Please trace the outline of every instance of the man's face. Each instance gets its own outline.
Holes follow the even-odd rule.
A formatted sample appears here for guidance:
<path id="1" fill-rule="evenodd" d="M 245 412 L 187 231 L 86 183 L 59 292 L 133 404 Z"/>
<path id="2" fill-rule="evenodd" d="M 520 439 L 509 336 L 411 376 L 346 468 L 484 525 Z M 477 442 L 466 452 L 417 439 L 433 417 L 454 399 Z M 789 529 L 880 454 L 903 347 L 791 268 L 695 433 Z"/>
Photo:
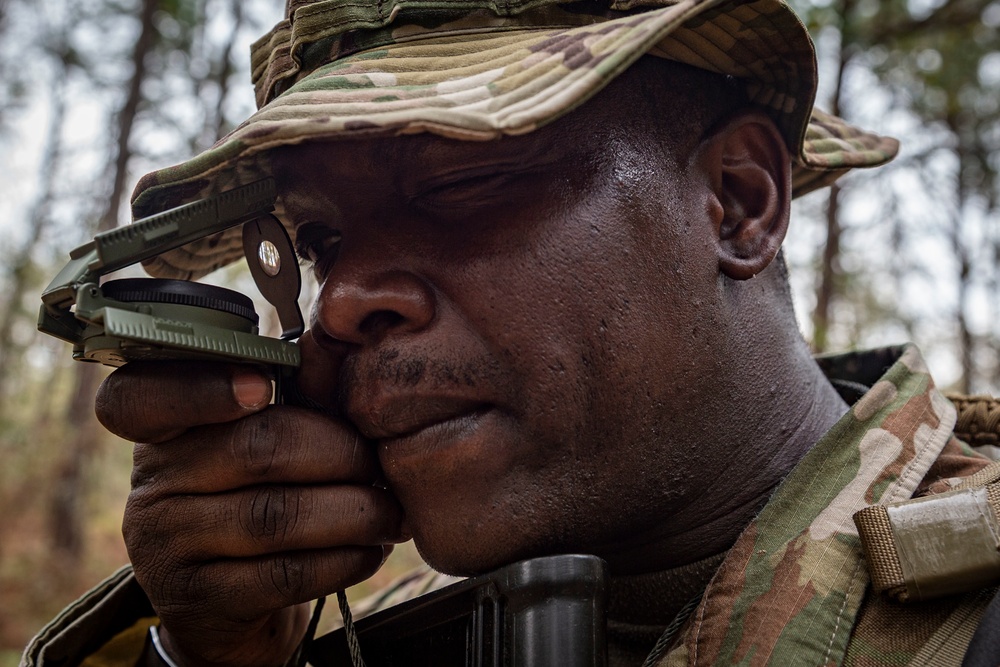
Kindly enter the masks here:
<path id="1" fill-rule="evenodd" d="M 559 552 L 594 552 L 611 560 L 685 526 L 681 511 L 707 485 L 717 453 L 707 441 L 699 411 L 712 370 L 711 336 L 717 316 L 718 273 L 706 211 L 704 179 L 692 170 L 677 168 L 643 125 L 639 104 L 608 90 L 569 117 L 526 136 L 485 143 L 453 141 L 426 135 L 377 140 L 316 143 L 281 150 L 274 165 L 286 214 L 297 226 L 297 246 L 320 258 L 314 269 L 322 287 L 303 346 L 302 386 L 312 397 L 349 419 L 376 448 L 387 482 L 405 509 L 408 526 L 426 560 L 439 569 L 457 574 L 483 571 L 519 558 Z"/>

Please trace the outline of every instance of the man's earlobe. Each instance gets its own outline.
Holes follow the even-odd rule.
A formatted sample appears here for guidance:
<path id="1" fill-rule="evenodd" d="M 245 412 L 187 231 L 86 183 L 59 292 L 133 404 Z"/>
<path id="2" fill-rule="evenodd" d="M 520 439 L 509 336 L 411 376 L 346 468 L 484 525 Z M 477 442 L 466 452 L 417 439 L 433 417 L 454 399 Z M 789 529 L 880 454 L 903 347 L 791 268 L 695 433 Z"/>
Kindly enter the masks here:
<path id="1" fill-rule="evenodd" d="M 747 111 L 733 116 L 716 128 L 704 141 L 700 157 L 708 171 L 717 201 L 712 203 L 718 237 L 717 245 L 720 271 L 734 280 L 746 280 L 763 271 L 777 255 L 787 230 L 791 197 L 790 157 L 784 141 L 770 118 L 760 111 Z"/>

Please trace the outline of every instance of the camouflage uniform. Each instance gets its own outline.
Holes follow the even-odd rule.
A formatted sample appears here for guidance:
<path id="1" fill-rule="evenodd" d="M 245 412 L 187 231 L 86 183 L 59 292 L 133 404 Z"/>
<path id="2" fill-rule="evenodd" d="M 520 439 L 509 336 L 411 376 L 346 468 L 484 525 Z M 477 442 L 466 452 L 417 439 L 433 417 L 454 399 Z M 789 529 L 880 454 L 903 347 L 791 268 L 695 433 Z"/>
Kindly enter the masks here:
<path id="1" fill-rule="evenodd" d="M 805 456 L 734 545 L 690 621 L 680 644 L 660 664 L 667 665 L 745 664 L 750 665 L 946 665 L 960 658 L 993 591 L 977 591 L 960 598 L 906 606 L 869 593 L 869 579 L 852 514 L 867 505 L 892 503 L 918 495 L 945 491 L 987 464 L 953 436 L 956 408 L 936 389 L 916 348 L 910 346 L 872 356 L 854 354 L 823 361 L 829 374 L 871 387 L 842 420 Z M 889 361 L 887 354 L 899 355 L 882 377 L 871 373 Z"/>
<path id="2" fill-rule="evenodd" d="M 847 413 L 804 457 L 729 551 L 671 650 L 657 663 L 665 667 L 712 665 L 843 665 L 853 667 L 935 666 L 957 665 L 994 591 L 988 588 L 929 602 L 899 603 L 872 592 L 853 514 L 865 506 L 947 491 L 991 462 L 954 436 L 956 409 L 935 387 L 915 346 L 823 358 L 819 361 L 835 385 L 847 392 L 859 386 L 868 388 Z M 155 620 L 150 606 L 126 567 L 46 627 L 24 653 L 23 667 L 75 664 L 90 653 L 90 667 L 133 665 L 143 648 L 146 627 Z M 410 576 L 381 595 L 355 606 L 361 616 L 455 581 L 428 570 Z"/>

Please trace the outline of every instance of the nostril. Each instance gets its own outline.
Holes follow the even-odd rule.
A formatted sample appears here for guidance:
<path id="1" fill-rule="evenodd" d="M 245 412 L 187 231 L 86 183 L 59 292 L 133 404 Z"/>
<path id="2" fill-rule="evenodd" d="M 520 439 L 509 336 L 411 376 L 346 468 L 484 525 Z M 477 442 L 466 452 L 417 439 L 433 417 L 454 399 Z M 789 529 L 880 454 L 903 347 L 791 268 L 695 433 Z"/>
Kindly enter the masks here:
<path id="1" fill-rule="evenodd" d="M 386 333 L 400 326 L 404 323 L 406 318 L 401 314 L 392 310 L 377 310 L 367 315 L 358 326 L 359 332 L 366 336 L 380 337 Z"/>
<path id="2" fill-rule="evenodd" d="M 355 344 L 376 343 L 389 336 L 416 332 L 430 325 L 435 318 L 436 302 L 434 293 L 430 285 L 416 275 L 400 271 L 373 271 L 354 262 L 342 265 L 329 276 L 323 286 L 315 308 L 315 323 L 334 339 Z"/>

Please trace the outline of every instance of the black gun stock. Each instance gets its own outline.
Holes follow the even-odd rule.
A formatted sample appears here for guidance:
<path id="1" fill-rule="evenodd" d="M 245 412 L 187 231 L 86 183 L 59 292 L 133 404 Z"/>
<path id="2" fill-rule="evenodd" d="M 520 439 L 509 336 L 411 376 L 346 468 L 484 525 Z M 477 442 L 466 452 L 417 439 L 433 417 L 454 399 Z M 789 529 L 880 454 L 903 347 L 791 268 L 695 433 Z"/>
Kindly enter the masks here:
<path id="1" fill-rule="evenodd" d="M 606 643 L 607 566 L 599 557 L 582 555 L 561 555 L 522 561 L 481 576 L 469 579 L 408 601 L 355 622 L 363 658 L 368 667 L 603 667 L 607 664 Z M 341 629 L 314 640 L 307 655 L 310 664 L 319 667 L 334 667 L 351 664 L 345 631 Z"/>

